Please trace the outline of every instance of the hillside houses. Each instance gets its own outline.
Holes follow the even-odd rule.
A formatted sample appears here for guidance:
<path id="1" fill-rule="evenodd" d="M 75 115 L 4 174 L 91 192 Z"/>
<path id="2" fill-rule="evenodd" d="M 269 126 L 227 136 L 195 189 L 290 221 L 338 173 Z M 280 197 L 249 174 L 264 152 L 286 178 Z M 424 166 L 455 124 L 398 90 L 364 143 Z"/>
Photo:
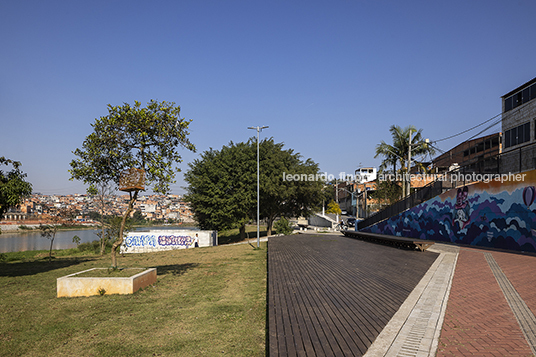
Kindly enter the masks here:
<path id="1" fill-rule="evenodd" d="M 60 209 L 71 209 L 78 213 L 77 219 L 81 221 L 85 221 L 89 220 L 89 212 L 100 212 L 100 208 L 97 201 L 84 194 L 60 195 L 50 195 L 34 194 L 30 197 L 25 199 L 18 209 L 12 210 L 6 214 L 3 220 L 6 223 L 10 221 L 28 221 L 40 220 L 49 216 L 54 216 Z M 178 195 L 147 195 L 145 196 L 140 196 L 134 206 L 135 211 L 140 211 L 143 216 L 149 220 L 180 220 L 186 222 L 192 221 L 192 213 L 188 204 Z M 129 195 L 120 195 L 118 196 L 109 196 L 105 206 L 104 215 L 109 215 L 120 216 L 127 210 Z"/>

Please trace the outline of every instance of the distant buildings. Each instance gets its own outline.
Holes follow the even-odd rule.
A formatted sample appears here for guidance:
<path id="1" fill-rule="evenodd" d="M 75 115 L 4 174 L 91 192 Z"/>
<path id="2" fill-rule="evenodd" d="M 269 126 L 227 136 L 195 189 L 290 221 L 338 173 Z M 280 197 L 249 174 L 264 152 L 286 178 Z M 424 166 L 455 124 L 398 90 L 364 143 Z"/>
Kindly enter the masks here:
<path id="1" fill-rule="evenodd" d="M 70 195 L 50 195 L 34 194 L 30 197 L 25 199 L 18 208 L 10 210 L 4 217 L 3 222 L 24 222 L 46 220 L 47 217 L 53 216 L 61 209 L 67 208 L 78 212 L 77 220 L 82 221 L 89 221 L 89 212 L 100 212 L 100 208 L 96 202 L 88 196 L 80 194 Z M 166 220 L 170 219 L 188 222 L 193 221 L 193 216 L 189 204 L 177 195 L 149 195 L 147 196 L 140 196 L 138 200 L 134 205 L 134 209 L 141 212 L 144 217 L 149 220 Z M 120 216 L 126 211 L 129 198 L 128 194 L 118 196 L 109 196 L 106 204 L 104 208 L 104 215 L 111 215 Z"/>

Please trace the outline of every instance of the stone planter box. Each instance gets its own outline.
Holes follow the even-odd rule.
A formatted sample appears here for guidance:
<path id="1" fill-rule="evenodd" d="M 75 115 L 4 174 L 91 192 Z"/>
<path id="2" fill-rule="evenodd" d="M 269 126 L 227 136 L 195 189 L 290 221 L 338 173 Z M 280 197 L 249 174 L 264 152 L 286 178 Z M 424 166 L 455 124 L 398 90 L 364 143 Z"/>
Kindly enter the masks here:
<path id="1" fill-rule="evenodd" d="M 157 278 L 157 272 L 156 268 L 150 268 L 142 271 L 130 277 L 78 277 L 77 275 L 99 269 L 103 270 L 108 268 L 93 268 L 87 270 L 61 277 L 57 279 L 57 297 L 73 297 L 84 296 L 101 295 L 100 291 L 104 290 L 106 295 L 113 294 L 132 294 L 138 290 L 156 282 Z"/>

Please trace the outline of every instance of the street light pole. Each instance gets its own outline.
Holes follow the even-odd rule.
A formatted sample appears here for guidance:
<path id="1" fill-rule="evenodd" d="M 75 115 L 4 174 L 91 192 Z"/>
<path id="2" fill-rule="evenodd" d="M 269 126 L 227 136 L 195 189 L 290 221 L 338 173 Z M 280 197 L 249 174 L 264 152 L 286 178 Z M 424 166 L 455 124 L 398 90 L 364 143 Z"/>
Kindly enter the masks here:
<path id="1" fill-rule="evenodd" d="M 267 126 L 263 126 L 261 127 L 257 126 L 255 127 L 248 127 L 248 129 L 253 129 L 257 131 L 257 248 L 261 247 L 260 246 L 260 225 L 259 227 L 260 207 L 259 203 L 260 201 L 260 180 L 259 161 L 260 163 L 259 156 L 259 134 L 261 130 L 269 127 Z"/>

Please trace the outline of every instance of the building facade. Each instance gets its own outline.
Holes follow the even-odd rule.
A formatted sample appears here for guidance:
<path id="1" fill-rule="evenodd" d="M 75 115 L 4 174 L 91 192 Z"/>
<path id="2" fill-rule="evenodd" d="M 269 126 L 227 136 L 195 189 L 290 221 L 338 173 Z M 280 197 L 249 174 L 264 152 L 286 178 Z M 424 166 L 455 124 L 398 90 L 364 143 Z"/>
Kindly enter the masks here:
<path id="1" fill-rule="evenodd" d="M 501 156 L 501 172 L 520 172 L 535 169 L 536 167 L 536 77 L 502 96 L 502 109 L 503 153 Z"/>

